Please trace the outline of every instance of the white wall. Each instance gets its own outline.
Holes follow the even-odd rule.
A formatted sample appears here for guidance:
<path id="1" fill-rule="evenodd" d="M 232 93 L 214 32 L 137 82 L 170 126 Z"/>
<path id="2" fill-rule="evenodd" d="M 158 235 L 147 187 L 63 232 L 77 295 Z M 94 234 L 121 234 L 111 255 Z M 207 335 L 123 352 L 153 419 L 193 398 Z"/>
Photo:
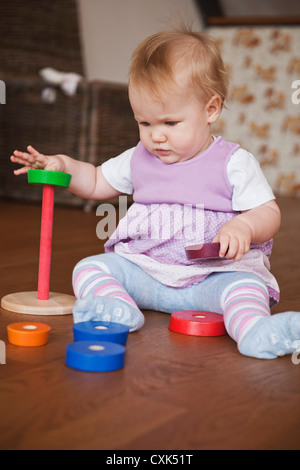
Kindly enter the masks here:
<path id="1" fill-rule="evenodd" d="M 113 82 L 127 83 L 127 77 L 131 56 L 134 49 L 145 37 L 162 29 L 170 28 L 172 24 L 178 25 L 180 19 L 189 22 L 193 21 L 193 30 L 202 30 L 202 25 L 198 10 L 193 0 L 78 0 L 86 79 L 90 80 L 97 79 Z"/>

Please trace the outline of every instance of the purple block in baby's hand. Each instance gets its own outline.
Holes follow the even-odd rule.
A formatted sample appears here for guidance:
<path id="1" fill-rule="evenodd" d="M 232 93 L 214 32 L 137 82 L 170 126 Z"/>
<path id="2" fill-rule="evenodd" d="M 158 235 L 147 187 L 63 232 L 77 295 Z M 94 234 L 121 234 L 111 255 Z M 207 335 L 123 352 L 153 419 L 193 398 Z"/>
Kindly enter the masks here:
<path id="1" fill-rule="evenodd" d="M 193 261 L 200 260 L 220 259 L 224 259 L 225 258 L 219 256 L 220 247 L 220 243 L 205 243 L 207 244 L 192 245 L 185 248 L 188 260 L 195 260 Z"/>

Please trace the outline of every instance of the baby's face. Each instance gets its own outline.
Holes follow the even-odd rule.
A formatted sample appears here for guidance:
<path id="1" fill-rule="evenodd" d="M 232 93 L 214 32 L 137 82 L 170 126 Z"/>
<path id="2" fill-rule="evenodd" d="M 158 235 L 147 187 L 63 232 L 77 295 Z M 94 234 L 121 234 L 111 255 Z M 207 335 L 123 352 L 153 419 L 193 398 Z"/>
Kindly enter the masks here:
<path id="1" fill-rule="evenodd" d="M 194 157 L 205 150 L 212 143 L 212 138 L 210 132 L 210 125 L 212 121 L 210 105 L 201 102 L 195 98 L 194 94 L 181 88 L 174 92 L 162 95 L 160 99 L 156 98 L 152 93 L 145 91 L 145 89 L 129 86 L 129 97 L 136 121 L 138 122 L 141 141 L 148 151 L 155 155 L 162 161 L 169 164 L 176 163 L 188 160 Z"/>

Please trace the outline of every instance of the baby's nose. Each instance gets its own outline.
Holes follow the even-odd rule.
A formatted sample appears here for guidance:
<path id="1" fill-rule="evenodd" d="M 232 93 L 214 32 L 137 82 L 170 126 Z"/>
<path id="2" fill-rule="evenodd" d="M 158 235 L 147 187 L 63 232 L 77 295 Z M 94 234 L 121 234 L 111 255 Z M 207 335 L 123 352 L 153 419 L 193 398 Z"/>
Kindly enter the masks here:
<path id="1" fill-rule="evenodd" d="M 163 143 L 167 141 L 167 137 L 166 136 L 162 131 L 158 129 L 159 130 L 154 130 L 152 133 L 152 137 L 153 141 L 159 143 Z"/>

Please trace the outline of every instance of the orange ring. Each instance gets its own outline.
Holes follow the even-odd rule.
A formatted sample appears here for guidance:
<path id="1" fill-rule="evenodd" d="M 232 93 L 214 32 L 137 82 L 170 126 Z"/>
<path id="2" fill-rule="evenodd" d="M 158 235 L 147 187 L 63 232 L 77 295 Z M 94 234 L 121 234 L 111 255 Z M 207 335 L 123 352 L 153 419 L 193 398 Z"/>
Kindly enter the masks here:
<path id="1" fill-rule="evenodd" d="M 51 328 L 47 325 L 42 323 L 37 323 L 22 322 L 18 323 L 11 324 L 7 326 L 8 339 L 10 343 L 17 346 L 30 347 L 35 347 L 44 345 L 48 343 Z"/>

